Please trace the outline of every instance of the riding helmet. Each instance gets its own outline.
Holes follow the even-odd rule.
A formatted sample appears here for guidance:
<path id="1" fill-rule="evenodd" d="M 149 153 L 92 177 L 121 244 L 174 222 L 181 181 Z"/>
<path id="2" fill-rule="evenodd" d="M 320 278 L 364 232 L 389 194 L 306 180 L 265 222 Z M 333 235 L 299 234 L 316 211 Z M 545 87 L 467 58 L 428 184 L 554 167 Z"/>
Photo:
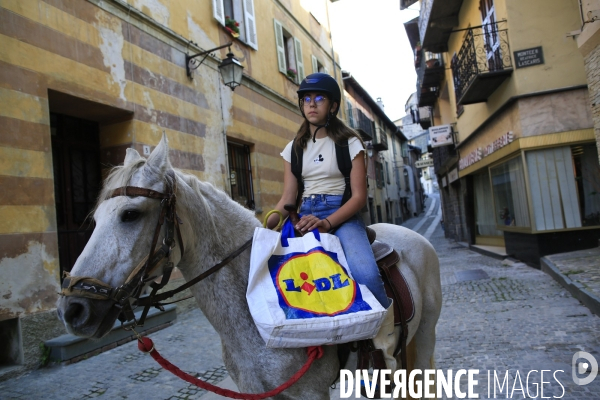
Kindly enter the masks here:
<path id="1" fill-rule="evenodd" d="M 336 115 L 341 105 L 341 92 L 338 84 L 334 78 L 327 74 L 323 73 L 314 73 L 307 76 L 301 83 L 298 91 L 297 91 L 299 99 L 305 92 L 325 92 L 329 97 L 332 102 L 336 102 L 338 106 L 334 113 Z"/>

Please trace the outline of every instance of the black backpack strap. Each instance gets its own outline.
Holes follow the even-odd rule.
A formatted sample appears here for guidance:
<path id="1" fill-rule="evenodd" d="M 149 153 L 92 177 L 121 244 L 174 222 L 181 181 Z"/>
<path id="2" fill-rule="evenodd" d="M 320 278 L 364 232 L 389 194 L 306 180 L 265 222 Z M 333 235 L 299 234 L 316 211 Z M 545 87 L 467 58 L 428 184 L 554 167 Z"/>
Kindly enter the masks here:
<path id="1" fill-rule="evenodd" d="M 302 195 L 304 191 L 304 185 L 302 176 L 303 160 L 303 148 L 301 147 L 298 148 L 298 155 L 296 152 L 295 143 L 296 139 L 294 139 L 291 150 L 291 168 L 292 172 L 297 179 L 298 187 L 296 202 L 296 206 L 299 207 L 302 199 Z"/>
<path id="2" fill-rule="evenodd" d="M 342 205 L 346 203 L 350 198 L 352 196 L 350 180 L 350 175 L 352 168 L 352 162 L 349 151 L 348 140 L 344 140 L 339 143 L 335 143 L 336 156 L 338 167 L 340 171 L 344 177 L 345 183 L 345 188 L 342 200 Z"/>

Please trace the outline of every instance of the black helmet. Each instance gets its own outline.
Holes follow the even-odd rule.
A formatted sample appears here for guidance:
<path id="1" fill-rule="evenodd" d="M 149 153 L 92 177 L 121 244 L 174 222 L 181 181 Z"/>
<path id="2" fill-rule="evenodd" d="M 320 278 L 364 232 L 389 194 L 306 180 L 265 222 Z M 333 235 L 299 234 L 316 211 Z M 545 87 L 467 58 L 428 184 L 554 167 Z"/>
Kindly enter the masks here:
<path id="1" fill-rule="evenodd" d="M 301 82 L 299 90 L 297 91 L 299 99 L 305 92 L 324 92 L 329 95 L 331 101 L 336 102 L 338 106 L 334 114 L 336 116 L 341 104 L 341 92 L 338 84 L 334 78 L 327 74 L 323 73 L 314 73 L 309 75 Z"/>

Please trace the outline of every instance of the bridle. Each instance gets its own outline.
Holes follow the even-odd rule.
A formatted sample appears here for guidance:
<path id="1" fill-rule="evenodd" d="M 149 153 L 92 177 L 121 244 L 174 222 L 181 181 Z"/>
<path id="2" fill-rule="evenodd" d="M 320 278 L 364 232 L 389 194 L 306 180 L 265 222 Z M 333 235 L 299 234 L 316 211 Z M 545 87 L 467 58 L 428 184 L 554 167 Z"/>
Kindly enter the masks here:
<path id="1" fill-rule="evenodd" d="M 162 193 L 149 189 L 132 186 L 126 186 L 114 189 L 109 199 L 120 196 L 139 197 L 161 200 L 161 209 L 149 253 L 134 269 L 123 284 L 118 287 L 112 287 L 95 278 L 72 276 L 66 272 L 62 285 L 61 295 L 113 301 L 115 307 L 120 310 L 118 318 L 123 323 L 133 320 L 133 326 L 142 326 L 149 310 L 153 306 L 162 309 L 161 301 L 170 297 L 190 287 L 223 267 L 251 245 L 252 238 L 222 261 L 200 275 L 175 289 L 158 294 L 156 293 L 168 283 L 174 266 L 170 259 L 171 253 L 176 244 L 175 233 L 179 243 L 181 259 L 184 254 L 184 247 L 180 227 L 183 222 L 178 216 L 176 210 L 176 199 L 177 181 L 174 173 L 171 169 L 167 174 L 171 179 L 172 183 L 166 179 L 166 193 Z M 165 236 L 161 246 L 155 251 L 159 235 L 163 225 L 165 225 Z M 156 282 L 157 275 L 152 275 L 160 264 L 164 265 L 160 282 Z M 134 308 L 142 305 L 144 309 L 138 321 L 135 319 Z M 143 289 L 149 281 L 152 292 L 147 296 L 141 297 Z"/>

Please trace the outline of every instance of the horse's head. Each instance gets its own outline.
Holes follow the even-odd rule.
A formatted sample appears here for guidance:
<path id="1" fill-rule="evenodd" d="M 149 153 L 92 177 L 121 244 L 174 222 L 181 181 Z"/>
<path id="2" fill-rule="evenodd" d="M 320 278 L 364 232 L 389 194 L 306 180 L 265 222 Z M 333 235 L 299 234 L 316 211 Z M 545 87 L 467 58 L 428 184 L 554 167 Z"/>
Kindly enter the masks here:
<path id="1" fill-rule="evenodd" d="M 115 189 L 126 186 L 149 189 L 157 194 L 168 193 L 177 177 L 167 172 L 172 171 L 168 157 L 168 147 L 166 137 L 164 137 L 146 161 L 135 149 L 128 149 L 123 166 L 114 168 L 106 180 L 94 213 L 95 229 L 89 241 L 70 272 L 72 283 L 80 279 L 80 291 L 74 291 L 63 284 L 63 294 L 57 304 L 58 315 L 70 333 L 80 336 L 100 338 L 109 332 L 120 311 L 115 300 L 88 294 L 90 286 L 112 288 L 113 292 L 132 278 L 136 266 L 144 265 L 143 260 L 149 253 L 159 218 L 166 200 L 149 197 L 142 194 L 134 197 L 130 195 L 115 193 Z M 181 256 L 180 251 L 172 251 L 171 261 L 177 264 Z M 166 228 L 162 228 L 158 238 L 158 245 L 162 244 Z M 151 273 L 160 276 L 161 270 Z"/>

